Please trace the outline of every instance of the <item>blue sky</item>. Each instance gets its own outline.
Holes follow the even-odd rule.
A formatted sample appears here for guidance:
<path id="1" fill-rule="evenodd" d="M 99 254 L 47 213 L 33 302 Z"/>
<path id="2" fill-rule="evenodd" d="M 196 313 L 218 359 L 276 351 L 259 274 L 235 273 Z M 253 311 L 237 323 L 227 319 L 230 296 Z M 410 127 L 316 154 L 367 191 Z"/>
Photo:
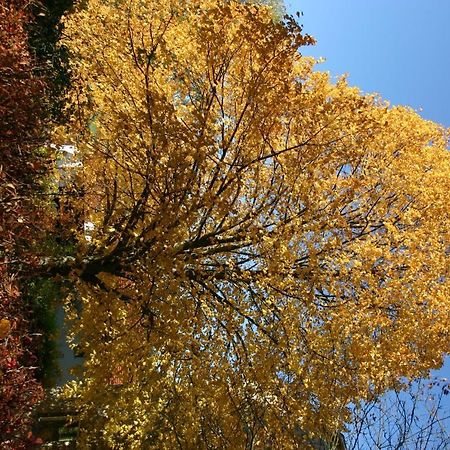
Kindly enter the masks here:
<path id="1" fill-rule="evenodd" d="M 285 0 L 288 13 L 302 12 L 303 16 L 299 20 L 304 26 L 304 31 L 317 39 L 316 46 L 302 49 L 303 54 L 327 59 L 318 69 L 331 72 L 332 77 L 348 73 L 349 84 L 358 86 L 365 92 L 376 92 L 393 104 L 407 105 L 421 110 L 420 114 L 425 118 L 435 121 L 450 128 L 450 0 Z M 450 378 L 450 358 L 447 358 L 446 366 L 435 374 Z"/>
<path id="2" fill-rule="evenodd" d="M 300 20 L 304 26 L 304 30 L 315 37 L 319 43 L 314 47 L 304 49 L 303 53 L 315 56 L 323 56 L 326 60 L 321 69 L 328 71 L 333 75 L 348 73 L 350 83 L 359 87 L 366 92 L 377 92 L 393 104 L 409 105 L 415 109 L 422 108 L 422 116 L 450 128 L 450 0 L 285 0 L 289 12 L 301 11 L 305 14 Z"/>

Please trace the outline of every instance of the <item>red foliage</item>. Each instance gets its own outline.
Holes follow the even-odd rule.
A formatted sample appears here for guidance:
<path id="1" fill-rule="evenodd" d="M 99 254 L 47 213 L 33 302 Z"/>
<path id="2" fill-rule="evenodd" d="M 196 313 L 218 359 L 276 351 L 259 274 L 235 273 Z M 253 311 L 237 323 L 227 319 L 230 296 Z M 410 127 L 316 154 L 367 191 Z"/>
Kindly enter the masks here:
<path id="1" fill-rule="evenodd" d="M 0 125 L 0 134 L 6 154 L 2 154 L 2 158 L 13 158 L 16 162 L 18 156 L 16 152 L 17 148 L 30 147 L 38 137 L 41 104 L 39 96 L 43 91 L 45 84 L 35 73 L 34 62 L 29 51 L 26 27 L 30 20 L 27 10 L 27 3 L 22 0 L 0 0 L 0 114 L 2 118 Z M 25 166 L 15 167 L 17 172 L 23 172 Z M 5 140 L 11 145 L 8 150 Z"/>
<path id="2" fill-rule="evenodd" d="M 43 140 L 42 125 L 42 100 L 45 89 L 45 82 L 35 74 L 34 60 L 29 52 L 26 27 L 30 20 L 26 2 L 22 0 L 0 0 L 0 115 L 1 119 L 0 124 L 0 202 L 2 206 L 0 210 L 0 256 L 9 255 L 16 252 L 23 239 L 27 240 L 31 237 L 30 229 L 37 223 L 36 212 L 31 204 L 32 193 L 41 172 L 45 169 L 45 165 L 36 154 L 36 149 Z"/>
<path id="3" fill-rule="evenodd" d="M 28 449 L 38 443 L 29 431 L 31 427 L 31 407 L 43 398 L 43 387 L 34 379 L 36 361 L 35 350 L 37 343 L 36 337 L 32 334 L 31 312 L 21 297 L 19 289 L 20 261 L 24 261 L 26 266 L 31 267 L 36 259 L 33 255 L 32 248 L 39 235 L 36 231 L 41 227 L 39 213 L 34 199 L 37 181 L 45 165 L 36 154 L 36 149 L 43 140 L 42 125 L 42 100 L 46 85 L 35 73 L 35 63 L 28 47 L 27 26 L 31 20 L 27 10 L 28 4 L 22 0 L 0 0 L 0 205 L 0 420 L 0 448 L 5 449 Z M 19 269 L 19 277 L 14 275 Z"/>
<path id="4" fill-rule="evenodd" d="M 29 431 L 31 426 L 31 407 L 43 398 L 43 388 L 34 378 L 34 372 L 36 360 L 33 350 L 35 339 L 29 332 L 30 311 L 21 300 L 16 280 L 6 274 L 4 269 L 0 266 L 0 316 L 4 326 L 0 328 L 0 441 L 3 449 L 21 449 L 30 448 L 34 440 Z"/>

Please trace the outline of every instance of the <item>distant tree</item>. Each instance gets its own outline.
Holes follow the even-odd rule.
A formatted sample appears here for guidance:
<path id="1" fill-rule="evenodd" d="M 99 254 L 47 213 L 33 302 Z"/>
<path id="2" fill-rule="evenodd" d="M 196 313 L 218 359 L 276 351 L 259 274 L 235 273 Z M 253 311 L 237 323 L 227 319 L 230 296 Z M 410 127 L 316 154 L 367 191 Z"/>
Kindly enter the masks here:
<path id="1" fill-rule="evenodd" d="M 72 89 L 68 97 L 69 125 L 55 130 L 54 143 L 76 143 L 83 166 L 76 175 L 85 195 L 73 200 L 73 210 L 95 226 L 89 237 L 79 232 L 77 252 L 72 261 L 45 267 L 46 272 L 69 276 L 77 290 L 72 299 L 73 332 L 86 358 L 82 382 L 67 387 L 80 406 L 80 445 L 90 448 L 298 448 L 318 435 L 328 439 L 352 418 L 347 405 L 372 398 L 397 385 L 401 377 L 416 378 L 441 365 L 443 354 L 449 350 L 449 218 L 450 164 L 446 131 L 406 108 L 392 108 L 375 96 L 362 94 L 343 80 L 331 85 L 327 75 L 313 70 L 313 60 L 302 57 L 297 48 L 312 42 L 291 18 L 276 22 L 270 9 L 233 1 L 118 1 L 90 0 L 65 19 L 64 40 L 71 55 Z"/>
<path id="2" fill-rule="evenodd" d="M 64 95 L 70 83 L 70 77 L 67 66 L 68 62 L 67 57 L 67 53 L 64 47 L 58 47 L 57 44 L 62 32 L 62 25 L 60 21 L 62 15 L 71 9 L 73 2 L 72 0 L 41 0 L 30 4 L 33 17 L 33 21 L 28 27 L 29 40 L 33 55 L 37 62 L 36 72 L 47 81 L 46 91 L 46 95 L 44 99 L 46 116 L 54 122 L 60 123 L 64 122 L 63 106 L 64 104 Z"/>
<path id="3" fill-rule="evenodd" d="M 283 18 L 286 14 L 286 10 L 285 5 L 283 0 L 247 0 L 245 3 L 251 4 L 262 5 L 270 7 L 272 10 L 273 17 L 277 20 L 282 20 Z"/>

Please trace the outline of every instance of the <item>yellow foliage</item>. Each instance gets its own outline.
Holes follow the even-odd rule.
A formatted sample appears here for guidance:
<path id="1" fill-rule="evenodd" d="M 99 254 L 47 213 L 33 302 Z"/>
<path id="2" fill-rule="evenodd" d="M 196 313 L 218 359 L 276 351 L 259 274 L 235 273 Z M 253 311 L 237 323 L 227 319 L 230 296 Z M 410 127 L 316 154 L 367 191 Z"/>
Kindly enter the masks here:
<path id="1" fill-rule="evenodd" d="M 73 119 L 54 139 L 77 144 L 84 164 L 80 178 L 85 194 L 75 206 L 96 226 L 89 244 L 82 235 L 74 275 L 83 310 L 72 328 L 86 355 L 84 380 L 69 390 L 83 406 L 81 443 L 89 449 L 101 444 L 114 448 L 227 448 L 299 448 L 304 431 L 321 434 L 344 427 L 348 404 L 396 386 L 402 377 L 416 378 L 441 365 L 443 354 L 449 351 L 449 220 L 450 164 L 446 131 L 407 108 L 390 107 L 376 96 L 362 94 L 343 79 L 332 85 L 326 74 L 314 71 L 314 61 L 299 54 L 298 47 L 312 42 L 293 21 L 274 23 L 270 8 L 217 0 L 90 0 L 65 19 L 65 40 L 71 55 L 73 87 L 67 102 Z"/>
<path id="2" fill-rule="evenodd" d="M 7 319 L 1 319 L 0 322 L 0 339 L 5 339 L 9 334 L 11 328 L 11 324 L 9 320 Z"/>

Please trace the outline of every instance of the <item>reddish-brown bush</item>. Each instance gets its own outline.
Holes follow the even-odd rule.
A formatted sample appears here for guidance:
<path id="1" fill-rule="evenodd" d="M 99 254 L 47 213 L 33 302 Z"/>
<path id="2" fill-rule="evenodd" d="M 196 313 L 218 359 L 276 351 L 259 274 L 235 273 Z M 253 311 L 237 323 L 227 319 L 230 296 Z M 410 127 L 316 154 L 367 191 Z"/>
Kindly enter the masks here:
<path id="1" fill-rule="evenodd" d="M 45 93 L 45 83 L 36 73 L 36 65 L 28 46 L 27 26 L 31 22 L 27 3 L 21 0 L 12 1 L 0 0 L 0 118 L 0 250 L 0 445 L 2 449 L 17 449 L 28 448 L 36 443 L 30 432 L 32 406 L 44 396 L 42 386 L 35 380 L 36 348 L 39 339 L 33 331 L 31 310 L 20 293 L 20 280 L 37 259 L 32 250 L 38 237 L 42 222 L 35 198 L 36 187 L 44 166 L 36 150 L 43 141 L 42 122 L 42 99 Z"/>

